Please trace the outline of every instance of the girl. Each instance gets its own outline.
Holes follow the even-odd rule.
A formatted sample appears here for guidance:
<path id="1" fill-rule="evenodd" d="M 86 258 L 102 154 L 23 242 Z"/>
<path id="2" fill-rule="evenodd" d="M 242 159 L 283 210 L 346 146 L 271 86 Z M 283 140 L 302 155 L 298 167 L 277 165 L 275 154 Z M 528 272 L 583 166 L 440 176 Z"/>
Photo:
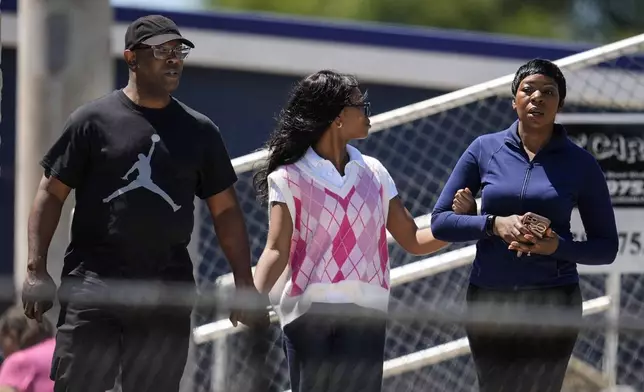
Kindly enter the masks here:
<path id="1" fill-rule="evenodd" d="M 420 230 L 398 196 L 395 183 L 379 160 L 364 155 L 347 143 L 352 140 L 366 138 L 370 127 L 370 105 L 361 92 L 356 78 L 329 71 L 321 71 L 307 77 L 296 86 L 280 117 L 278 127 L 266 144 L 269 154 L 266 166 L 256 174 L 255 183 L 260 199 L 269 201 L 269 230 L 266 246 L 256 269 L 255 280 L 258 290 L 268 295 L 279 317 L 283 332 L 293 392 L 344 391 L 379 392 L 381 388 L 386 327 L 385 316 L 389 300 L 389 264 L 386 231 L 407 251 L 416 255 L 431 254 L 448 244 L 434 238 L 430 229 Z M 473 207 L 465 204 L 463 214 Z"/>

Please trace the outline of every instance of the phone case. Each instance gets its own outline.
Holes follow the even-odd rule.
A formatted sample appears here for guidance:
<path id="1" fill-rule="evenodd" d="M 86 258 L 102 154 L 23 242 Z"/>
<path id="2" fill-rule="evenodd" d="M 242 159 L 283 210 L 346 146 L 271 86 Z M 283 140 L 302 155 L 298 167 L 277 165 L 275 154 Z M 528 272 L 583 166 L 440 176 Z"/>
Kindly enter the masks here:
<path id="1" fill-rule="evenodd" d="M 523 222 L 533 234 L 540 238 L 543 238 L 545 234 L 551 223 L 549 219 L 540 215 L 533 213 L 528 213 L 524 215 Z M 522 256 L 522 252 L 518 251 L 516 256 L 521 257 Z"/>
<path id="2" fill-rule="evenodd" d="M 528 213 L 523 217 L 523 222 L 529 229 L 533 234 L 540 238 L 544 236 L 551 223 L 549 219 L 540 215 L 533 213 Z"/>

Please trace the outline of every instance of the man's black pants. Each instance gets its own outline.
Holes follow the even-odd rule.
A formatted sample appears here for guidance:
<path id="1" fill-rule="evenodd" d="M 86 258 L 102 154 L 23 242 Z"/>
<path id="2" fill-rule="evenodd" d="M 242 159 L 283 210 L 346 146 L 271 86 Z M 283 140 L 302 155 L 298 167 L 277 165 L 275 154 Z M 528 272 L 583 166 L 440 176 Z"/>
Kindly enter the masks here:
<path id="1" fill-rule="evenodd" d="M 99 306 L 83 303 L 77 300 L 91 296 L 98 296 L 108 288 L 103 283 L 93 278 L 81 278 L 64 282 L 60 290 L 70 300 L 61 305 L 61 312 L 51 373 L 51 377 L 55 382 L 54 392 L 104 392 L 112 388 L 120 369 L 122 392 L 178 392 L 187 357 L 190 335 L 190 309 L 116 306 Z"/>

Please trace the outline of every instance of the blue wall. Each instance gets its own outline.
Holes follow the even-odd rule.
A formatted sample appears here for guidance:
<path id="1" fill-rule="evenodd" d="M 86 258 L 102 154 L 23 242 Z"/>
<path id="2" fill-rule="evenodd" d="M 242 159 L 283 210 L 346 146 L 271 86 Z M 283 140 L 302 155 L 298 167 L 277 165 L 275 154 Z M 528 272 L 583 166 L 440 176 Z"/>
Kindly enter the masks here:
<path id="1" fill-rule="evenodd" d="M 2 119 L 0 123 L 0 241 L 0 276 L 4 275 L 13 274 L 13 244 L 14 238 L 13 233 L 14 189 L 15 149 L 15 96 L 17 75 L 16 70 L 16 52 L 12 50 L 2 50 L 2 60 L 3 84 L 1 105 Z"/>

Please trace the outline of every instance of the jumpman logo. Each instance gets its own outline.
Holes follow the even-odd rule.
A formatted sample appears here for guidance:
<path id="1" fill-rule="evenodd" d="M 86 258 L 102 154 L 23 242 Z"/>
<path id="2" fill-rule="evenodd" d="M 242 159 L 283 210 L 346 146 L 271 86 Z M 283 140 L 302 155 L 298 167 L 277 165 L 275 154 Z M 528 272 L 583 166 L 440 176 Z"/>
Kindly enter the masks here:
<path id="1" fill-rule="evenodd" d="M 162 197 L 172 208 L 175 212 L 181 208 L 181 206 L 174 203 L 170 196 L 153 182 L 151 178 L 151 171 L 152 171 L 150 162 L 155 148 L 155 144 L 160 141 L 159 135 L 155 134 L 151 136 L 152 145 L 147 156 L 143 154 L 138 154 L 138 160 L 122 178 L 124 180 L 128 180 L 129 176 L 136 170 L 138 171 L 138 176 L 129 184 L 119 189 L 103 200 L 104 203 L 108 203 L 113 199 L 125 193 L 142 187 Z"/>

